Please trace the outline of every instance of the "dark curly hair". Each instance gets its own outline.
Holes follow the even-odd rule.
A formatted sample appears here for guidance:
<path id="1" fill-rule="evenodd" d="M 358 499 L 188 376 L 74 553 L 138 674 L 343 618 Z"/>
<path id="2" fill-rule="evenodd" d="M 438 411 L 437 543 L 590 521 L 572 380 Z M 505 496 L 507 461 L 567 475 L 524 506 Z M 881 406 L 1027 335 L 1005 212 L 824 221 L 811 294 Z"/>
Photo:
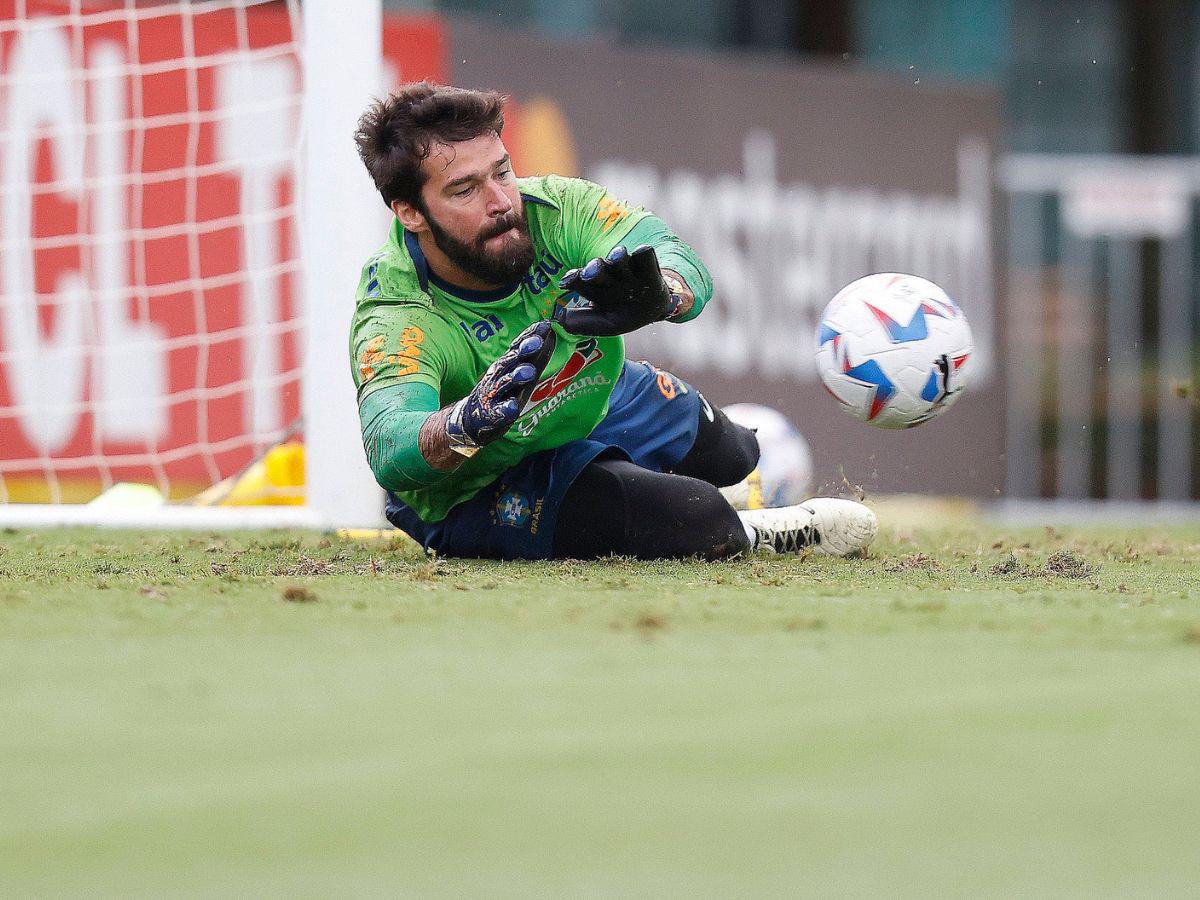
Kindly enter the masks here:
<path id="1" fill-rule="evenodd" d="M 435 144 L 465 141 L 490 132 L 500 135 L 504 126 L 503 107 L 506 98 L 497 92 L 469 90 L 422 81 L 405 85 L 388 98 L 375 100 L 358 121 L 355 137 L 359 155 L 388 207 L 396 200 L 404 201 L 424 212 L 419 193 L 425 181 L 420 165 Z"/>

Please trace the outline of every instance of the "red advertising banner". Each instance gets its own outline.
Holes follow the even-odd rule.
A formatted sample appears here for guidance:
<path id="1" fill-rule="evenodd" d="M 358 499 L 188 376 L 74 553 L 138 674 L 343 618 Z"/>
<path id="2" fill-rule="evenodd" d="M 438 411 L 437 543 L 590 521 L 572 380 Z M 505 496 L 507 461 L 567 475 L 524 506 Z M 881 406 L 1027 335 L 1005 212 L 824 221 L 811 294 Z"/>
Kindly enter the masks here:
<path id="1" fill-rule="evenodd" d="M 47 499 L 13 490 L 25 475 L 33 483 L 51 480 L 156 479 L 182 494 L 236 471 L 265 443 L 282 435 L 299 418 L 299 282 L 303 266 L 297 245 L 294 173 L 298 159 L 302 79 L 296 24 L 282 2 L 221 9 L 178 5 L 87 4 L 79 14 L 65 15 L 66 3 L 0 3 L 0 476 L 12 499 Z M 393 16 L 384 24 L 388 79 L 443 78 L 445 69 L 443 27 L 436 17 Z"/>

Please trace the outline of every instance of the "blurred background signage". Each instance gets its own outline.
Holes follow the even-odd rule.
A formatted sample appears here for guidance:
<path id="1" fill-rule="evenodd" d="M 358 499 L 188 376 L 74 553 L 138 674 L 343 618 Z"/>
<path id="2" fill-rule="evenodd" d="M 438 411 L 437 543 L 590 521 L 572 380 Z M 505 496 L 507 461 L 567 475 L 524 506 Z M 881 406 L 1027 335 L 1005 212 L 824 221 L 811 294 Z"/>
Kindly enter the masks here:
<path id="1" fill-rule="evenodd" d="M 496 29 L 472 20 L 453 20 L 449 32 L 452 80 L 462 85 L 493 87 L 513 95 L 506 140 L 520 174 L 550 171 L 589 178 L 654 211 L 699 252 L 715 276 L 715 298 L 702 316 L 685 326 L 662 325 L 630 337 L 629 353 L 671 368 L 720 404 L 747 401 L 771 405 L 791 417 L 812 444 L 818 485 L 840 484 L 842 477 L 871 489 L 993 495 L 1003 483 L 1003 377 L 996 360 L 998 290 L 995 276 L 999 233 L 992 184 L 1000 117 L 998 97 L 989 90 L 942 86 L 919 90 L 888 76 L 775 60 L 769 62 L 615 47 L 603 42 L 570 42 Z M 839 288 L 863 275 L 881 271 L 911 272 L 941 283 L 970 318 L 976 342 L 974 379 L 968 397 L 943 419 L 903 433 L 871 429 L 844 416 L 821 388 L 812 363 L 817 317 Z"/>

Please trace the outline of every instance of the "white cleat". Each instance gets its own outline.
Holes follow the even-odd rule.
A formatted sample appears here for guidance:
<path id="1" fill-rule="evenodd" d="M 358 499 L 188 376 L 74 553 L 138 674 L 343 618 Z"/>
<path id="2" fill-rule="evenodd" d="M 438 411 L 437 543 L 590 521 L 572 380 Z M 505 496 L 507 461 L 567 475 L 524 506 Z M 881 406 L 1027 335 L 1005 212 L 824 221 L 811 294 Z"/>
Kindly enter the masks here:
<path id="1" fill-rule="evenodd" d="M 755 535 L 752 549 L 775 554 L 784 553 L 818 552 L 836 556 L 845 556 L 864 549 L 875 539 L 878 525 L 876 514 L 863 504 L 851 500 L 830 498 L 815 498 L 794 506 L 743 511 L 737 514 Z"/>

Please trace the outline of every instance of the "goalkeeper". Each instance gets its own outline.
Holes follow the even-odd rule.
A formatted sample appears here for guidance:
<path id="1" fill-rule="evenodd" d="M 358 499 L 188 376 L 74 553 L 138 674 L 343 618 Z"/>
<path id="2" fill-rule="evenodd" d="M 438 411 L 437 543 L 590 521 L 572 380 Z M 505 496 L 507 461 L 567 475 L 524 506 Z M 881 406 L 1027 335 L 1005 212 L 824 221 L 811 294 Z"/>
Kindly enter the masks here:
<path id="1" fill-rule="evenodd" d="M 386 244 L 363 267 L 351 333 L 351 350 L 365 450 L 376 479 L 388 493 L 387 518 L 429 550 L 447 556 L 511 559 L 593 558 L 614 554 L 643 558 L 725 558 L 752 550 L 848 553 L 867 545 L 876 531 L 874 514 L 852 501 L 823 499 L 780 509 L 736 512 L 718 490 L 746 478 L 759 460 L 756 436 L 711 407 L 695 389 L 665 370 L 625 360 L 623 335 L 658 321 L 680 327 L 701 313 L 712 292 L 711 277 L 695 253 L 649 212 L 626 205 L 588 181 L 554 176 L 516 178 L 502 139 L 502 96 L 418 82 L 369 107 L 355 132 L 360 156 L 394 218 Z"/>

